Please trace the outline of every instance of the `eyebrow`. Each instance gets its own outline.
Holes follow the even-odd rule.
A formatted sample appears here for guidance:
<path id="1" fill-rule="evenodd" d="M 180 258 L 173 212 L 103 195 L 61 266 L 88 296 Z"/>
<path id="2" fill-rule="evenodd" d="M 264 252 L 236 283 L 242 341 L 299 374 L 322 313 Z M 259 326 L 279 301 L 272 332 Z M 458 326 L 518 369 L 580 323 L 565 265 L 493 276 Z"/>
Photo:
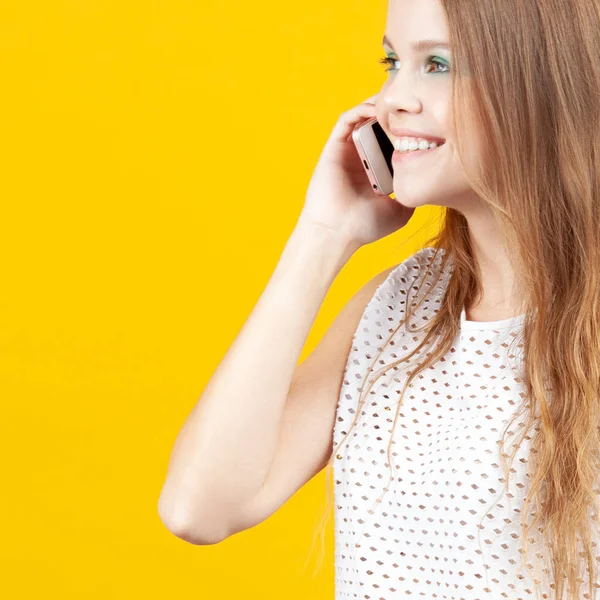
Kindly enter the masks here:
<path id="1" fill-rule="evenodd" d="M 427 38 L 416 42 L 412 44 L 412 47 L 415 52 L 425 51 L 430 49 L 439 47 L 443 48 L 450 49 L 449 45 L 446 41 Z M 382 44 L 386 44 L 393 49 L 393 46 L 385 34 L 383 37 Z"/>

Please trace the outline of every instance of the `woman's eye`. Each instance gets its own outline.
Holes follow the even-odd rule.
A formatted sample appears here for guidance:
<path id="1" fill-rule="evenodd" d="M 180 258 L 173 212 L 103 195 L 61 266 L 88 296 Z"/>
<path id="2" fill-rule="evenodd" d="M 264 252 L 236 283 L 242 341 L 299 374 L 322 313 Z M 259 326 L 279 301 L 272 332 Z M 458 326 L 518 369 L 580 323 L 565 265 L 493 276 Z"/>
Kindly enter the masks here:
<path id="1" fill-rule="evenodd" d="M 436 69 L 435 71 L 426 71 L 429 73 L 447 73 L 450 69 L 448 64 L 444 61 L 439 60 L 435 57 L 432 56 L 427 59 L 427 65 L 435 65 Z M 396 70 L 394 67 L 394 63 L 399 62 L 388 55 L 379 59 L 379 63 L 389 67 L 384 71 L 388 72 L 392 70 Z"/>
<path id="2" fill-rule="evenodd" d="M 383 65 L 385 66 L 389 66 L 391 68 L 383 69 L 387 72 L 391 70 L 393 70 L 392 65 L 396 62 L 393 58 L 386 56 L 381 58 L 380 58 L 378 62 Z"/>

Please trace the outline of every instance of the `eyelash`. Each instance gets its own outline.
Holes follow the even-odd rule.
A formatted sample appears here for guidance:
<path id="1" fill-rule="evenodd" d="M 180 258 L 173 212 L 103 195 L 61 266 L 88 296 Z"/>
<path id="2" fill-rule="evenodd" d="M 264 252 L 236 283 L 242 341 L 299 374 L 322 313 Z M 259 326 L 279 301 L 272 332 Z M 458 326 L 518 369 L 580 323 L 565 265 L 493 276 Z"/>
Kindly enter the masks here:
<path id="1" fill-rule="evenodd" d="M 390 68 L 384 69 L 387 73 L 392 70 L 391 65 L 397 61 L 389 56 L 381 57 L 378 62 L 383 65 L 390 66 Z M 428 57 L 428 62 L 435 64 L 442 67 L 446 67 L 448 69 L 444 71 L 438 71 L 437 74 L 449 72 L 449 66 L 446 64 L 434 59 L 434 56 Z"/>

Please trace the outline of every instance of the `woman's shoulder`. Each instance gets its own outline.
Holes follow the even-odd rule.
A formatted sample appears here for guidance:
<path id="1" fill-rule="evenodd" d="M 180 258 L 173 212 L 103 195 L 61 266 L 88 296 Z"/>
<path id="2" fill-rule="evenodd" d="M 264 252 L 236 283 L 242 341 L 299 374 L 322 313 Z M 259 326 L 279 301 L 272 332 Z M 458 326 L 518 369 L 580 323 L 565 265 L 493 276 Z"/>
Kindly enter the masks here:
<path id="1" fill-rule="evenodd" d="M 438 250 L 436 259 L 436 248 L 427 246 L 414 253 L 398 264 L 379 274 L 374 286 L 364 307 L 363 314 L 361 320 L 374 320 L 381 322 L 394 319 L 404 312 L 407 298 L 412 295 L 411 288 L 416 289 L 420 279 L 434 259 L 438 265 L 444 250 Z"/>
<path id="2" fill-rule="evenodd" d="M 434 247 L 428 246 L 419 250 L 389 270 L 387 277 L 382 282 L 380 288 L 388 288 L 396 292 L 400 290 L 404 290 L 414 284 L 426 273 L 429 266 L 435 261 L 438 266 L 444 253 L 444 249 L 437 249 Z"/>

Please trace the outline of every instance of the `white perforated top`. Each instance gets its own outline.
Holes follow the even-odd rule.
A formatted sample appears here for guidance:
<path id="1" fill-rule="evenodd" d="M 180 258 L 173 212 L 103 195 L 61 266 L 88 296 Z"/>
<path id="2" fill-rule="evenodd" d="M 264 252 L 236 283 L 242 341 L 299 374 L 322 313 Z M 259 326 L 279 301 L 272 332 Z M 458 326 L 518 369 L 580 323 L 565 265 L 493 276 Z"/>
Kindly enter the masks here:
<path id="1" fill-rule="evenodd" d="M 526 469 L 530 436 L 517 451 L 506 495 L 498 443 L 506 425 L 520 404 L 523 391 L 519 376 L 521 340 L 519 334 L 525 315 L 493 322 L 468 322 L 462 309 L 461 329 L 451 350 L 410 384 L 399 409 L 391 449 L 393 478 L 391 482 L 387 451 L 400 395 L 408 374 L 402 364 L 379 378 L 368 395 L 357 422 L 334 460 L 336 599 L 395 600 L 406 597 L 453 600 L 514 599 L 534 598 L 531 566 L 521 570 L 520 533 L 521 508 L 530 476 Z M 408 290 L 424 272 L 435 250 L 427 246 L 396 267 L 377 290 L 365 310 L 353 340 L 338 403 L 333 440 L 336 449 L 355 418 L 360 388 L 367 385 L 367 368 L 403 315 Z M 374 371 L 405 355 L 416 344 L 417 334 L 400 328 L 374 367 Z M 444 273 L 431 298 L 416 311 L 418 322 L 439 309 L 449 274 Z M 533 540 L 529 557 L 543 550 L 542 542 Z M 511 454 L 513 437 L 508 436 L 505 451 Z"/>

